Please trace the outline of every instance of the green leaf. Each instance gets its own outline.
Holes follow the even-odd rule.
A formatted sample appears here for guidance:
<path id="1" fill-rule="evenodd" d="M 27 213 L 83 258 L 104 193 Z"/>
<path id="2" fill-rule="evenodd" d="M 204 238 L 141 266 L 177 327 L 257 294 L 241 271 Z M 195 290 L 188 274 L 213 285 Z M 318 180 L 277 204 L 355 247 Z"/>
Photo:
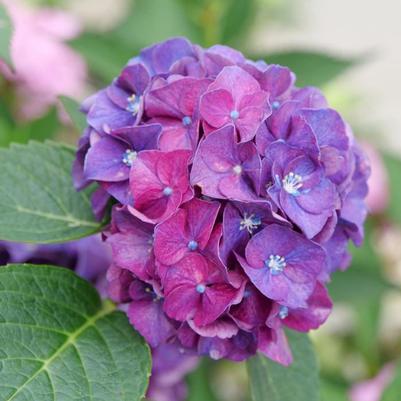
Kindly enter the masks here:
<path id="1" fill-rule="evenodd" d="M 124 43 L 127 48 L 136 48 L 138 49 L 169 38 L 175 36 L 184 36 L 193 41 L 197 39 L 194 28 L 191 26 L 190 22 L 186 16 L 184 9 L 177 0 L 136 0 L 130 14 L 124 23 L 123 22 L 113 34 L 120 42 Z M 134 52 L 131 57 L 136 55 Z"/>
<path id="2" fill-rule="evenodd" d="M 332 280 L 329 284 L 329 292 L 335 302 L 347 302 L 356 305 L 366 305 L 366 294 L 369 294 L 370 299 L 374 299 L 379 300 L 386 290 L 393 288 L 391 284 L 386 281 L 382 275 L 381 262 L 373 247 L 374 240 L 373 221 L 368 220 L 365 226 L 365 237 L 363 245 L 359 248 L 352 245 L 350 246 L 353 259 L 350 267 L 345 271 L 338 271 L 333 274 Z M 359 287 L 360 291 L 354 289 Z"/>
<path id="3" fill-rule="evenodd" d="M 354 349 L 358 350 L 364 357 L 367 364 L 374 369 L 378 366 L 380 360 L 378 340 L 378 331 L 382 298 L 385 293 L 395 287 L 390 283 L 388 283 L 382 274 L 381 262 L 374 248 L 374 227 L 375 222 L 369 218 L 365 225 L 365 238 L 363 244 L 359 249 L 352 245 L 350 247 L 353 258 L 351 265 L 345 272 L 339 271 L 334 273 L 328 287 L 334 303 L 345 302 L 354 310 L 355 316 L 354 326 L 355 334 L 351 339 Z M 354 290 L 358 287 L 358 291 Z M 369 293 L 369 297 L 365 296 Z"/>
<path id="4" fill-rule="evenodd" d="M 15 138 L 13 138 L 13 142 L 17 141 L 21 143 L 25 143 L 31 140 L 43 141 L 54 138 L 60 126 L 60 122 L 58 117 L 58 113 L 55 107 L 52 107 L 48 113 L 41 117 L 27 124 L 21 126 L 17 126 L 16 130 L 14 132 Z"/>
<path id="5" fill-rule="evenodd" d="M 0 59 L 4 59 L 7 64 L 12 67 L 12 63 L 10 51 L 10 45 L 12 34 L 12 24 L 10 19 L 6 11 L 5 6 L 0 4 Z"/>
<path id="6" fill-rule="evenodd" d="M 306 334 L 291 332 L 287 332 L 293 353 L 294 360 L 293 364 L 288 367 L 282 366 L 272 361 L 260 354 L 252 358 L 247 362 L 252 398 L 253 401 L 293 401 L 295 397 L 297 401 L 319 401 L 319 376 L 317 363 L 311 342 Z"/>
<path id="7" fill-rule="evenodd" d="M 365 271 L 365 275 L 361 270 L 351 266 L 347 271 L 343 272 L 339 271 L 334 273 L 332 277 L 332 281 L 329 285 L 329 290 L 334 302 L 346 302 L 354 304 L 359 304 L 365 299 L 367 293 L 372 298 L 378 299 L 382 296 L 384 292 L 392 287 L 383 280 L 377 280 L 377 275 Z M 359 288 L 361 291 L 355 291 L 355 288 Z"/>
<path id="8" fill-rule="evenodd" d="M 296 73 L 297 79 L 297 86 L 303 86 L 308 85 L 317 86 L 321 86 L 336 78 L 350 68 L 356 65 L 359 61 L 359 60 L 329 55 L 322 53 L 310 51 L 292 51 L 288 52 L 279 52 L 270 54 L 260 57 L 270 64 L 278 64 L 289 67 Z"/>
<path id="9" fill-rule="evenodd" d="M 231 0 L 225 2 L 226 6 L 225 12 L 221 20 L 221 43 L 231 43 L 237 39 L 242 39 L 253 19 L 256 9 L 255 0 Z"/>
<path id="10" fill-rule="evenodd" d="M 349 401 L 347 394 L 347 390 L 346 386 L 342 385 L 343 384 L 334 383 L 326 379 L 321 379 L 321 387 L 320 385 L 321 393 L 321 401 Z"/>
<path id="11" fill-rule="evenodd" d="M 86 119 L 83 113 L 81 113 L 79 109 L 80 107 L 79 103 L 74 100 L 74 99 L 64 96 L 60 96 L 60 100 L 64 106 L 65 110 L 71 119 L 76 129 L 80 132 L 84 131 L 87 125 L 86 120 Z"/>
<path id="12" fill-rule="evenodd" d="M 6 119 L 0 117 L 0 147 L 5 147 L 9 145 L 11 141 L 11 134 L 13 127 L 13 125 L 9 123 L 10 122 Z"/>
<path id="13" fill-rule="evenodd" d="M 0 149 L 0 239 L 23 242 L 34 242 L 41 243 L 62 242 L 90 235 L 103 229 L 103 224 L 96 221 L 93 215 L 89 197 L 89 191 L 76 192 L 73 186 L 71 175 L 72 164 L 75 156 L 74 150 L 64 145 L 49 142 L 45 143 L 31 142 L 26 145 L 13 144 L 7 149 Z"/>
<path id="14" fill-rule="evenodd" d="M 128 60 L 136 55 L 138 51 L 138 48 L 132 46 L 126 47 L 123 43 L 113 36 L 112 32 L 106 36 L 107 35 L 102 35 L 90 33 L 85 33 L 70 43 L 73 47 L 83 55 L 95 76 L 99 78 L 105 84 L 110 83 L 113 78 L 118 75 L 121 70 Z"/>
<path id="15" fill-rule="evenodd" d="M 398 157 L 388 154 L 384 154 L 383 157 L 387 171 L 389 176 L 390 190 L 390 201 L 386 212 L 390 219 L 401 225 L 401 185 L 399 184 L 401 168 L 401 161 Z"/>
<path id="16" fill-rule="evenodd" d="M 188 389 L 188 396 L 187 401 L 218 401 L 218 400 L 211 387 L 210 379 L 210 375 L 213 362 L 209 359 L 204 358 L 199 365 L 195 371 L 188 375 L 187 379 Z"/>
<path id="17" fill-rule="evenodd" d="M 91 285 L 67 269 L 48 266 L 22 265 L 9 265 L 0 269 L 0 400 L 5 401 L 69 401 L 73 400 L 92 401 L 138 401 L 143 397 L 146 390 L 151 365 L 149 349 L 141 337 L 135 332 L 122 312 L 115 310 L 115 306 L 109 301 L 102 304 L 100 297 Z"/>
<path id="18" fill-rule="evenodd" d="M 43 141 L 47 139 L 51 139 L 55 137 L 60 125 L 56 108 L 51 108 L 48 113 L 38 119 L 20 124 L 14 124 L 8 127 L 8 131 L 0 132 L 0 146 L 9 146 L 12 142 L 19 143 L 26 143 L 33 140 Z"/>
<path id="19" fill-rule="evenodd" d="M 380 350 L 378 334 L 380 314 L 382 307 L 381 298 L 375 298 L 370 295 L 369 299 L 365 299 L 365 303 L 361 302 L 354 306 L 356 319 L 354 323 L 355 329 L 355 334 L 352 339 L 356 349 L 359 350 L 364 357 L 367 363 L 371 367 L 378 367 L 380 363 Z"/>
<path id="20" fill-rule="evenodd" d="M 4 125 L 11 127 L 15 126 L 15 121 L 12 114 L 10 107 L 10 102 L 7 96 L 3 91 L 4 90 L 2 86 L 1 85 L 1 74 L 0 77 L 0 89 L 2 94 L 0 97 L 0 121 L 3 121 Z M 0 129 L 0 142 L 5 135 Z"/>
<path id="21" fill-rule="evenodd" d="M 401 360 L 396 367 L 395 373 L 393 378 L 389 385 L 384 392 L 382 396 L 381 401 L 398 401 L 400 400 L 401 388 Z"/>
<path id="22" fill-rule="evenodd" d="M 72 46 L 84 56 L 95 76 L 107 83 L 117 76 L 128 60 L 138 55 L 140 49 L 173 36 L 185 36 L 192 40 L 199 38 L 196 29 L 187 17 L 184 7 L 176 0 L 136 0 L 124 21 L 114 30 L 105 35 L 86 33 L 71 42 Z"/>

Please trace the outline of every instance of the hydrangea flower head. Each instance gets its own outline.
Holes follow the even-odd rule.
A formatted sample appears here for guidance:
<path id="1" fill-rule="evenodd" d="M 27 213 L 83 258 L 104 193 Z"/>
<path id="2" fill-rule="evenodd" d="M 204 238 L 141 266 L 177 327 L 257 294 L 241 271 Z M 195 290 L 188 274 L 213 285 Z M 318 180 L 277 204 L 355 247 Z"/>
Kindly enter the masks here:
<path id="1" fill-rule="evenodd" d="M 81 140 L 74 171 L 77 188 L 96 180 L 100 186 L 94 204 L 98 215 L 110 196 L 114 199 L 111 225 L 105 234 L 112 249 L 112 263 L 108 273 L 110 295 L 125 308 L 131 322 L 153 347 L 177 347 L 189 354 L 243 360 L 258 351 L 287 366 L 293 360 L 283 327 L 303 332 L 318 328 L 327 319 L 332 306 L 326 286 L 332 272 L 347 267 L 351 259 L 346 249 L 350 240 L 359 246 L 363 237 L 363 223 L 366 216 L 365 199 L 370 168 L 349 127 L 335 110 L 330 109 L 322 93 L 316 88 L 297 88 L 295 74 L 286 67 L 248 60 L 237 50 L 218 45 L 203 49 L 182 38 L 174 38 L 147 48 L 132 59 L 112 83 L 84 104 L 83 110 L 87 115 L 88 126 Z"/>

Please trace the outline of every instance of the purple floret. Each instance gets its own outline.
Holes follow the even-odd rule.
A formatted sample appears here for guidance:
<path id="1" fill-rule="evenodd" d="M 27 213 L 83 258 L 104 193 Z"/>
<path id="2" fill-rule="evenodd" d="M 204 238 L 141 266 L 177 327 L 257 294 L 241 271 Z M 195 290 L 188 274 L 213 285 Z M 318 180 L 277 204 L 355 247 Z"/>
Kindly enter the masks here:
<path id="1" fill-rule="evenodd" d="M 306 301 L 315 288 L 319 274 L 326 264 L 326 255 L 323 249 L 318 245 L 286 227 L 273 224 L 268 226 L 251 238 L 245 249 L 245 258 L 238 257 L 244 271 L 256 288 L 268 298 L 288 307 L 306 307 Z"/>
<path id="2" fill-rule="evenodd" d="M 177 348 L 186 355 L 207 355 L 213 359 L 228 358 L 236 361 L 245 359 L 259 351 L 281 364 L 288 365 L 293 360 L 283 327 L 303 332 L 318 328 L 327 318 L 333 307 L 325 286 L 332 273 L 349 265 L 351 258 L 347 250 L 350 239 L 359 246 L 363 239 L 363 226 L 367 212 L 365 201 L 370 168 L 348 125 L 336 111 L 331 109 L 319 89 L 311 87 L 297 88 L 295 75 L 288 67 L 247 59 L 238 50 L 217 44 L 205 50 L 183 38 L 173 38 L 145 49 L 129 63 L 110 85 L 84 103 L 82 110 L 87 116 L 88 126 L 81 139 L 74 168 L 74 182 L 79 189 L 95 181 L 100 185 L 93 198 L 94 211 L 100 218 L 110 197 L 114 200 L 111 224 L 105 235 L 112 249 L 112 262 L 108 274 L 110 296 L 126 311 L 132 324 L 155 349 L 154 354 L 164 349 Z M 171 385 L 172 397 L 181 398 L 181 390 Z"/>

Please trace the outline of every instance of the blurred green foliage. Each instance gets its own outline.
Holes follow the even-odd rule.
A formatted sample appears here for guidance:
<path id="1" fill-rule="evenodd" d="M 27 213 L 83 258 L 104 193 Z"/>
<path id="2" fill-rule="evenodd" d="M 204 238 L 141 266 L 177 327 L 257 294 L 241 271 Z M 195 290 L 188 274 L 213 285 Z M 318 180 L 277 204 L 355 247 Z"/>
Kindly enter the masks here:
<path id="1" fill-rule="evenodd" d="M 343 383 L 334 383 L 326 379 L 321 379 L 320 392 L 321 397 L 321 401 L 349 401 L 349 400 L 346 394 L 347 386 Z"/>
<path id="2" fill-rule="evenodd" d="M 11 142 L 22 143 L 27 143 L 29 140 L 34 139 L 38 141 L 42 141 L 54 138 L 60 127 L 60 122 L 56 108 L 52 107 L 45 115 L 31 122 L 19 122 L 12 119 L 10 113 L 6 112 L 8 108 L 2 108 L 0 115 L 0 147 L 8 146 Z M 2 105 L 2 101 L 0 97 L 0 108 Z"/>
<path id="3" fill-rule="evenodd" d="M 217 364 L 209 359 L 203 358 L 195 371 L 188 375 L 187 380 L 188 387 L 188 391 L 189 395 L 187 401 L 219 401 L 216 395 L 211 387 L 211 376 L 213 372 L 214 372 Z"/>
<path id="4" fill-rule="evenodd" d="M 389 205 L 387 209 L 387 217 L 391 220 L 401 225 L 401 187 L 400 183 L 401 161 L 399 158 L 394 155 L 387 154 L 384 155 L 384 160 L 387 171 L 389 175 L 390 187 L 390 201 Z"/>
<path id="5" fill-rule="evenodd" d="M 79 107 L 80 107 L 79 103 L 72 99 L 65 96 L 60 96 L 60 100 L 64 107 L 74 126 L 78 132 L 83 132 L 86 127 L 86 119 L 84 114 L 80 112 Z"/>
<path id="6" fill-rule="evenodd" d="M 304 86 L 309 85 L 321 87 L 339 76 L 350 68 L 356 65 L 360 60 L 356 59 L 352 59 L 310 51 L 297 51 L 290 51 L 273 53 L 260 57 L 255 57 L 264 59 L 269 63 L 287 66 L 295 72 L 297 76 L 297 86 Z"/>
<path id="7" fill-rule="evenodd" d="M 247 361 L 251 393 L 253 401 L 293 401 L 295 394 L 298 401 L 319 401 L 319 376 L 317 363 L 313 347 L 307 335 L 289 330 L 286 332 L 292 351 L 293 357 L 293 361 L 291 365 L 287 367 L 280 365 L 261 355 L 254 356 Z"/>
<path id="8" fill-rule="evenodd" d="M 401 397 L 401 360 L 396 367 L 395 374 L 394 378 L 391 380 L 390 384 L 386 390 L 385 390 L 382 398 L 381 401 L 399 401 Z"/>
<path id="9" fill-rule="evenodd" d="M 290 51 L 254 55 L 250 36 L 255 24 L 255 18 L 259 15 L 275 15 L 271 12 L 284 3 L 284 0 L 136 0 L 131 2 L 126 16 L 114 29 L 102 34 L 88 30 L 69 43 L 86 59 L 91 72 L 90 81 L 95 88 L 99 88 L 109 83 L 119 72 L 129 59 L 137 55 L 141 48 L 173 36 L 186 36 L 192 41 L 203 46 L 208 46 L 218 43 L 231 45 L 243 51 L 248 56 L 254 59 L 263 59 L 270 63 L 279 63 L 290 66 L 296 73 L 300 85 L 314 85 L 321 86 L 329 82 L 354 65 L 357 61 L 309 51 Z M 17 105 L 11 88 L 0 79 L 0 146 L 7 146 L 11 141 L 24 143 L 33 138 L 40 140 L 54 138 L 58 131 L 56 111 L 53 109 L 36 121 L 21 123 L 16 117 Z M 0 56 L 9 62 L 9 40 L 11 33 L 11 27 L 3 8 L 0 6 Z M 50 6 L 66 6 L 65 0 L 29 0 L 32 4 Z M 64 107 L 71 107 L 71 103 L 67 100 Z M 81 131 L 83 126 L 82 118 L 79 125 Z"/>
<path id="10" fill-rule="evenodd" d="M 267 0 L 263 1 L 251 0 L 137 0 L 131 5 L 131 9 L 124 21 L 106 35 L 88 32 L 72 42 L 73 47 L 83 54 L 95 76 L 102 83 L 110 82 L 113 77 L 117 75 L 123 65 L 131 58 L 136 55 L 141 48 L 173 36 L 185 36 L 194 42 L 204 46 L 210 46 L 217 43 L 231 45 L 242 50 L 249 58 L 265 60 L 269 63 L 275 63 L 287 65 L 293 69 L 297 75 L 300 86 L 307 85 L 321 86 L 332 80 L 357 63 L 356 59 L 349 59 L 312 51 L 287 51 L 262 54 L 255 54 L 249 39 L 251 33 L 254 26 L 255 16 L 263 11 L 270 10 L 278 3 L 274 0 Z"/>
<path id="11" fill-rule="evenodd" d="M 12 32 L 12 27 L 10 19 L 4 7 L 0 6 L 0 59 L 5 60 L 11 67 L 12 63 L 9 48 Z"/>

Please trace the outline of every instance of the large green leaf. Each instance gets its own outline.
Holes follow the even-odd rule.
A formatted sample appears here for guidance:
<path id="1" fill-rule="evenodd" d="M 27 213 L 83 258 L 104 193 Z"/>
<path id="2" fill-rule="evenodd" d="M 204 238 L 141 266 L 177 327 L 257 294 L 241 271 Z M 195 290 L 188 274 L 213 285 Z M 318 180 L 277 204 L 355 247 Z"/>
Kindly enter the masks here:
<path id="1" fill-rule="evenodd" d="M 76 192 L 73 186 L 71 175 L 71 170 L 74 157 L 74 150 L 63 145 L 49 142 L 43 143 L 31 142 L 26 145 L 13 144 L 9 149 L 0 149 L 0 239 L 13 241 L 46 243 L 67 241 L 90 235 L 101 230 L 103 225 L 96 221 L 93 215 L 88 191 Z"/>
<path id="2" fill-rule="evenodd" d="M 270 64 L 278 64 L 289 67 L 296 73 L 298 86 L 312 85 L 313 86 L 322 86 L 340 75 L 350 68 L 358 63 L 358 60 L 347 58 L 334 56 L 322 53 L 310 51 L 290 51 L 288 52 L 281 52 L 269 54 L 259 58 L 264 60 Z"/>
<path id="3" fill-rule="evenodd" d="M 87 126 L 86 119 L 83 113 L 81 113 L 79 109 L 80 107 L 79 103 L 74 100 L 74 99 L 64 96 L 60 96 L 60 100 L 62 103 L 74 126 L 77 130 L 77 131 L 82 132 L 86 127 Z"/>
<path id="4" fill-rule="evenodd" d="M 48 266 L 22 265 L 10 265 L 0 268 L 0 397 L 1 401 L 69 401 L 73 400 L 90 401 L 139 401 L 144 395 L 147 386 L 151 363 L 149 350 L 141 337 L 132 329 L 124 313 L 115 311 L 115 306 L 109 301 L 102 303 L 95 289 L 88 283 L 67 269 Z"/>
<path id="5" fill-rule="evenodd" d="M 317 363 L 311 342 L 306 334 L 292 332 L 288 332 L 288 335 L 293 353 L 294 361 L 289 367 L 285 367 L 273 362 L 260 354 L 250 359 L 247 363 L 252 397 L 253 401 L 295 401 L 319 401 L 319 376 Z"/>
<path id="6" fill-rule="evenodd" d="M 10 51 L 10 45 L 12 33 L 12 26 L 11 21 L 5 9 L 4 5 L 0 4 L 0 59 L 5 60 L 11 67 L 12 63 Z"/>

